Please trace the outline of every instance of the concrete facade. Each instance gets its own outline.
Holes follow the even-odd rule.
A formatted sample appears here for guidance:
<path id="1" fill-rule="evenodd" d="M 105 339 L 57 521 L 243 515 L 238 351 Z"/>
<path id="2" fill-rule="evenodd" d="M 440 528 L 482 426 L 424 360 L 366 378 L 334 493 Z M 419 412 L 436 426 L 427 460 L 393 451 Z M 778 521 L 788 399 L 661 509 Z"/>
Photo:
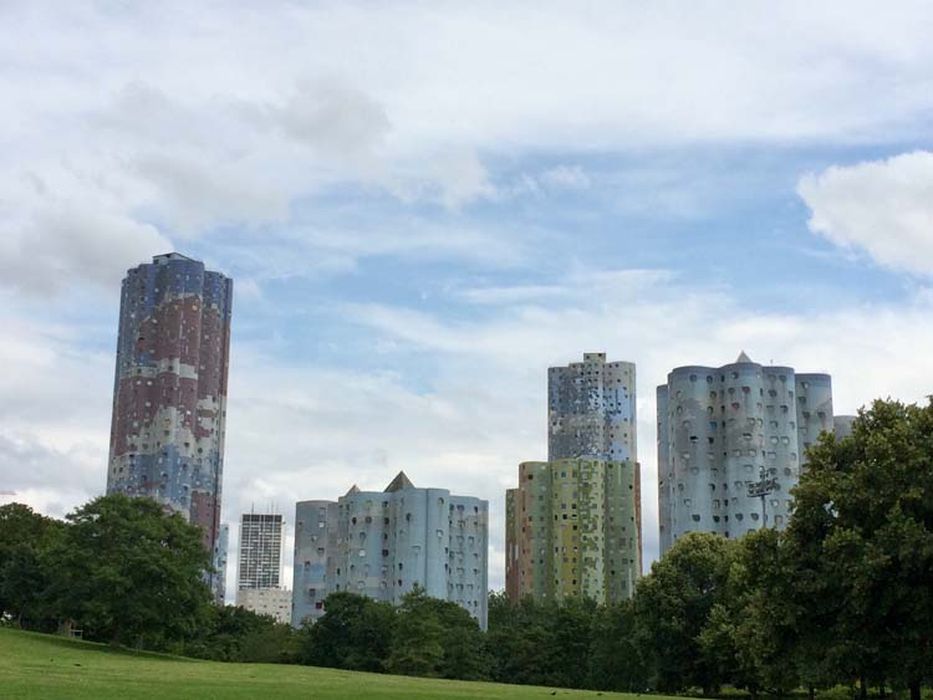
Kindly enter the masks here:
<path id="1" fill-rule="evenodd" d="M 203 263 L 172 252 L 128 271 L 122 287 L 107 487 L 107 492 L 151 497 L 203 529 L 205 548 L 213 554 L 218 548 L 232 292 L 232 280 L 219 273 L 205 270 Z M 207 579 L 220 600 L 222 578 L 211 572 Z"/>
<path id="2" fill-rule="evenodd" d="M 281 514 L 268 514 L 244 513 L 241 518 L 238 566 L 238 590 L 276 588 L 280 585 L 283 518 Z"/>
<path id="3" fill-rule="evenodd" d="M 831 377 L 827 374 L 797 374 L 792 367 L 755 364 L 743 351 L 735 362 L 721 367 L 687 366 L 671 370 L 666 384 L 657 388 L 659 517 L 661 554 L 668 550 L 679 536 L 691 531 L 712 532 L 734 538 L 764 526 L 785 528 L 792 508 L 790 490 L 797 484 L 805 462 L 805 451 L 823 431 L 834 432 Z M 775 490 L 766 499 L 764 519 L 761 514 L 761 499 L 747 495 L 747 484 L 763 477 L 776 480 Z"/>
<path id="4" fill-rule="evenodd" d="M 292 601 L 292 592 L 286 589 L 272 588 L 253 588 L 251 589 L 241 589 L 237 591 L 236 604 L 258 614 L 271 616 L 278 622 L 286 624 L 290 621 Z"/>
<path id="5" fill-rule="evenodd" d="M 548 369 L 548 462 L 523 462 L 519 467 L 519 486 L 506 492 L 506 593 L 515 602 L 528 595 L 539 599 L 585 596 L 604 604 L 630 598 L 641 569 L 640 468 L 637 462 L 635 364 L 628 362 L 607 362 L 605 353 L 584 353 L 583 361 Z"/>
<path id="6" fill-rule="evenodd" d="M 296 522 L 292 622 L 296 627 L 306 620 L 314 621 L 324 614 L 324 600 L 331 592 L 348 591 L 396 604 L 418 584 L 431 597 L 453 601 L 468 611 L 485 630 L 487 619 L 488 563 L 488 502 L 477 498 L 451 495 L 447 489 L 417 488 L 400 472 L 383 492 L 361 491 L 355 487 L 336 501 L 301 501 L 296 506 Z"/>
<path id="7" fill-rule="evenodd" d="M 217 540 L 215 544 L 213 556 L 213 565 L 215 570 L 216 580 L 214 589 L 216 600 L 219 604 L 225 602 L 226 594 L 226 577 L 229 547 L 229 524 L 222 524 L 220 527 Z"/>
<path id="8" fill-rule="evenodd" d="M 506 492 L 506 593 L 515 602 L 529 595 L 537 599 L 557 599 L 573 596 L 587 597 L 600 603 L 613 603 L 630 598 L 641 570 L 641 546 L 640 479 L 638 466 L 631 462 L 578 459 L 567 459 L 550 462 L 525 462 L 519 466 L 519 486 Z"/>
<path id="9" fill-rule="evenodd" d="M 548 368 L 548 460 L 591 458 L 613 461 L 637 461 L 635 382 L 635 364 L 628 362 L 606 362 L 606 353 L 585 353 L 582 361 L 565 366 Z"/>

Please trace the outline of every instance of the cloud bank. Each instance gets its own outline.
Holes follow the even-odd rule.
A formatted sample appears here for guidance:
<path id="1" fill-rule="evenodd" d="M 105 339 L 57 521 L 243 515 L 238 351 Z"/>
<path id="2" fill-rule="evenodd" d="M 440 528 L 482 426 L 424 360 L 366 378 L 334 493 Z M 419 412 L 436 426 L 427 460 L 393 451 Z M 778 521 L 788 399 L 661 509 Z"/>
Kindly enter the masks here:
<path id="1" fill-rule="evenodd" d="M 798 193 L 812 211 L 808 224 L 813 232 L 846 249 L 865 252 L 878 263 L 887 267 L 926 275 L 933 274 L 933 153 L 926 151 L 914 151 L 882 160 L 859 163 L 851 166 L 833 166 L 821 172 L 804 175 L 798 185 Z"/>

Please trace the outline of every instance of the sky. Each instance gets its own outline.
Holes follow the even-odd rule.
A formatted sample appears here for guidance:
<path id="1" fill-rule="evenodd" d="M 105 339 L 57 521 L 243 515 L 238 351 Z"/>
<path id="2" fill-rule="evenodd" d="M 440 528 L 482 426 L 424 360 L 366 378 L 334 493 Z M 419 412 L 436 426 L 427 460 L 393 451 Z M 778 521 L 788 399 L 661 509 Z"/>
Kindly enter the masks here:
<path id="1" fill-rule="evenodd" d="M 243 511 L 277 509 L 293 527 L 295 500 L 337 498 L 353 485 L 380 490 L 402 469 L 417 484 L 490 500 L 490 586 L 504 586 L 504 491 L 516 483 L 518 462 L 546 458 L 546 370 L 596 351 L 637 364 L 638 455 L 642 470 L 645 567 L 658 553 L 655 388 L 673 367 L 688 364 L 723 365 L 744 350 L 755 360 L 832 373 L 836 413 L 852 413 L 879 396 L 921 402 L 933 389 L 933 4 L 925 1 L 653 2 L 163 2 L 0 0 L 0 502 L 21 501 L 58 518 L 105 489 L 120 281 L 128 268 L 173 249 L 235 278 L 223 512 L 232 529 L 228 589 L 234 587 L 238 517 Z M 291 537 L 287 539 L 285 583 L 291 582 Z"/>

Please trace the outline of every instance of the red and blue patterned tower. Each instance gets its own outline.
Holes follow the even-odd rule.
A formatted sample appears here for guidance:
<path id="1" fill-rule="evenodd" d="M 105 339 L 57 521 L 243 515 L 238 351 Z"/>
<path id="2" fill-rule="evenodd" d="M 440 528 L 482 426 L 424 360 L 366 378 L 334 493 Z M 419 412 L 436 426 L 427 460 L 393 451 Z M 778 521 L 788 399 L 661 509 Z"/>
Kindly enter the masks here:
<path id="1" fill-rule="evenodd" d="M 206 271 L 202 262 L 171 252 L 128 271 L 122 287 L 107 492 L 150 497 L 202 527 L 205 546 L 216 558 L 221 548 L 219 532 L 232 292 L 232 280 L 217 272 Z M 223 571 L 208 576 L 217 599 L 223 599 Z"/>

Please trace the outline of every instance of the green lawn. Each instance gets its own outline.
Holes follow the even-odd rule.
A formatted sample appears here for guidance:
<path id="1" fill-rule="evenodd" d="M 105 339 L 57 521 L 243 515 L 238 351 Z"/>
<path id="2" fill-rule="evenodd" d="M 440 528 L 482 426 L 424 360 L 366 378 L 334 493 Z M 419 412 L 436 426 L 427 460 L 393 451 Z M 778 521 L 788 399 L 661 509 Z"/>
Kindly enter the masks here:
<path id="1" fill-rule="evenodd" d="M 226 664 L 144 653 L 139 654 L 113 649 L 102 645 L 7 629 L 0 629 L 0 698 L 66 698 L 103 700 L 109 698 L 196 698 L 203 700 L 218 698 L 235 698 L 267 700 L 286 700 L 290 698 L 481 698 L 519 700 L 534 698 L 636 698 L 631 695 L 522 686 L 413 678 L 305 667 L 263 664 Z"/>

